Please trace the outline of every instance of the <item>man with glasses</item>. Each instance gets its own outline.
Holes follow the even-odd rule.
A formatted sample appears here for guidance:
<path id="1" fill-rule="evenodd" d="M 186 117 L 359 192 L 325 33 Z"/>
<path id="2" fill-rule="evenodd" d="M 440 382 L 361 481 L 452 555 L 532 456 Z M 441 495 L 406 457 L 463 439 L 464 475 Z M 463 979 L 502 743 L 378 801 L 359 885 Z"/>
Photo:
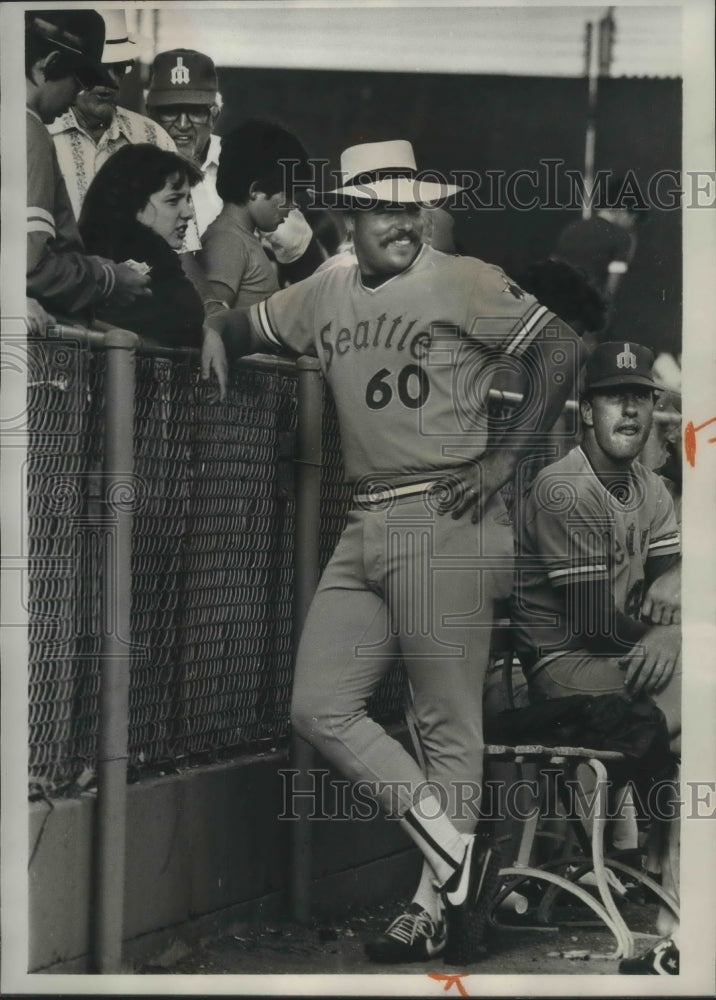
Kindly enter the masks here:
<path id="1" fill-rule="evenodd" d="M 105 33 L 104 21 L 96 11 L 86 8 L 82 10 L 33 10 L 25 13 L 25 60 L 27 127 L 27 295 L 53 314 L 84 315 L 108 300 L 120 306 L 132 303 L 137 296 L 150 294 L 148 276 L 139 273 L 126 263 L 117 263 L 85 253 L 52 142 L 46 126 L 71 106 L 81 88 L 107 86 L 111 79 L 101 64 Z M 40 321 L 30 328 L 37 332 L 48 320 L 41 313 Z"/>
<path id="2" fill-rule="evenodd" d="M 169 133 L 181 155 L 191 158 L 204 174 L 204 180 L 193 188 L 192 195 L 198 231 L 200 237 L 221 211 L 224 203 L 215 189 L 222 138 L 212 133 L 222 106 L 215 65 L 209 56 L 195 50 L 179 48 L 160 53 L 154 59 L 146 102 L 149 115 Z M 300 211 L 293 209 L 283 223 L 273 232 L 263 235 L 264 243 L 284 270 L 282 276 L 294 282 L 308 276 L 323 262 L 325 256 L 314 237 L 310 226 Z"/>
<path id="3" fill-rule="evenodd" d="M 108 9 L 101 12 L 105 23 L 105 38 L 102 60 L 104 79 L 80 90 L 73 105 L 49 126 L 54 141 L 60 167 L 67 187 L 75 217 L 78 218 L 86 192 L 99 169 L 112 153 L 126 144 L 148 143 L 170 151 L 176 151 L 173 141 L 163 128 L 147 117 L 118 106 L 119 87 L 123 78 L 133 68 L 137 46 L 128 38 L 125 11 Z M 198 237 L 189 249 L 198 250 Z"/>
<path id="4" fill-rule="evenodd" d="M 216 192 L 216 177 L 221 141 L 220 137 L 212 133 L 220 112 L 221 102 L 215 65 L 208 55 L 189 49 L 174 49 L 157 54 L 152 65 L 149 88 L 146 97 L 147 110 L 152 119 L 168 133 L 180 153 L 194 162 L 203 172 L 205 180 L 192 191 L 198 231 L 200 235 L 220 212 L 223 203 Z"/>

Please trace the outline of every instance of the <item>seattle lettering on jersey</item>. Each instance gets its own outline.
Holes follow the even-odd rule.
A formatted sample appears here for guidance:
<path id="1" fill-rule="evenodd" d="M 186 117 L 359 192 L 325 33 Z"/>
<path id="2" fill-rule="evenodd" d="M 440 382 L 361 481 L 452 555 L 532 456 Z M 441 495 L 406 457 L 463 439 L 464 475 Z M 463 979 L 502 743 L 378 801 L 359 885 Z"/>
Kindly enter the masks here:
<path id="1" fill-rule="evenodd" d="M 431 338 L 430 333 L 424 330 L 412 333 L 419 319 L 405 319 L 402 315 L 389 319 L 385 311 L 374 320 L 360 320 L 354 328 L 342 327 L 335 329 L 332 319 L 319 332 L 320 343 L 324 353 L 326 372 L 330 369 L 335 356 L 344 356 L 353 351 L 377 349 L 403 351 L 406 347 L 411 357 L 417 360 L 425 359 Z"/>

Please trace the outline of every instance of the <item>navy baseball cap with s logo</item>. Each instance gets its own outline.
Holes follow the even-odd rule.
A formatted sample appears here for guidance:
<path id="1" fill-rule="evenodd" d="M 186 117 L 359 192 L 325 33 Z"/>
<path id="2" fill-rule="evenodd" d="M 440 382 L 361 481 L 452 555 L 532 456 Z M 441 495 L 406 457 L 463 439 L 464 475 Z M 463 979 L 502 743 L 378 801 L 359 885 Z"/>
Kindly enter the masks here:
<path id="1" fill-rule="evenodd" d="M 652 352 L 648 347 L 632 342 L 617 341 L 607 342 L 597 346 L 586 363 L 584 381 L 584 388 L 588 389 L 624 385 L 638 385 L 656 388 L 652 372 L 654 357 Z"/>

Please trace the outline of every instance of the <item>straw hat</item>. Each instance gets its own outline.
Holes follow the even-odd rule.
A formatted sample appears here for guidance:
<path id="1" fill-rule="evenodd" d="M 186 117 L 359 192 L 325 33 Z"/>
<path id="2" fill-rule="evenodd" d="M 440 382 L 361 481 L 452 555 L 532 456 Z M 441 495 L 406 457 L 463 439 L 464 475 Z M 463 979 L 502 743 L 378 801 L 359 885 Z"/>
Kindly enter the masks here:
<path id="1" fill-rule="evenodd" d="M 101 13 L 105 23 L 105 37 L 102 62 L 108 64 L 131 61 L 137 59 L 137 46 L 128 36 L 125 10 L 103 9 Z"/>
<path id="2" fill-rule="evenodd" d="M 344 179 L 343 186 L 324 193 L 338 195 L 359 202 L 384 201 L 394 203 L 428 204 L 442 200 L 463 189 L 458 186 L 447 184 L 424 171 L 422 178 L 418 173 L 413 148 L 410 142 L 405 140 L 391 140 L 382 142 L 360 144 L 347 148 L 341 155 L 341 173 Z"/>

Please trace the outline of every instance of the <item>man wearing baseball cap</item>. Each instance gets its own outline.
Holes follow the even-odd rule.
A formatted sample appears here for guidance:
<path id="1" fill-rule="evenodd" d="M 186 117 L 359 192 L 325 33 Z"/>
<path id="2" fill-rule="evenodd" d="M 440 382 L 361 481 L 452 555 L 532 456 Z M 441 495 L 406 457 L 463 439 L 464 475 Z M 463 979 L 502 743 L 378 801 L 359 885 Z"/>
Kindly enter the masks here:
<path id="1" fill-rule="evenodd" d="M 652 374 L 653 355 L 649 349 L 632 341 L 599 344 L 586 363 L 580 409 L 583 431 L 582 444 L 540 472 L 523 497 L 517 522 L 518 558 L 511 617 L 516 629 L 516 649 L 533 699 L 553 699 L 577 694 L 596 695 L 616 694 L 632 702 L 651 698 L 665 715 L 673 750 L 678 753 L 681 722 L 681 661 L 680 598 L 673 582 L 680 566 L 680 539 L 673 503 L 662 479 L 637 461 L 651 428 L 656 388 Z M 672 934 L 672 938 L 640 958 L 623 960 L 619 970 L 625 974 L 678 973 L 678 950 L 673 940 L 673 919 L 665 910 L 659 917 L 659 932 Z M 678 819 L 669 825 L 660 850 L 662 885 L 666 890 L 677 891 Z"/>
<path id="2" fill-rule="evenodd" d="M 192 194 L 198 231 L 200 237 L 221 212 L 223 202 L 217 191 L 216 184 L 221 145 L 221 137 L 212 133 L 222 107 L 216 68 L 209 56 L 195 50 L 182 48 L 159 53 L 154 59 L 146 101 L 148 113 L 173 139 L 179 152 L 193 160 L 203 173 L 205 179 L 193 189 Z M 294 208 L 283 223 L 272 233 L 264 234 L 264 240 L 280 265 L 291 267 L 285 275 L 295 282 L 311 273 L 325 259 L 317 245 L 310 226 L 300 211 Z"/>
<path id="3" fill-rule="evenodd" d="M 88 9 L 66 11 L 34 9 L 25 13 L 25 55 L 27 134 L 27 294 L 53 313 L 90 315 L 94 307 L 110 299 L 120 305 L 129 304 L 139 295 L 149 294 L 149 277 L 138 273 L 125 263 L 118 263 L 85 254 L 65 184 L 60 171 L 54 147 L 46 126 L 69 108 L 81 88 L 106 85 L 110 78 L 101 63 L 105 32 L 103 19 L 96 11 Z"/>
<path id="4" fill-rule="evenodd" d="M 578 367 L 578 339 L 570 329 L 498 269 L 473 258 L 448 256 L 424 244 L 422 206 L 448 199 L 458 188 L 419 176 L 411 143 L 404 140 L 358 144 L 340 157 L 344 183 L 333 193 L 346 208 L 357 261 L 351 266 L 331 268 L 276 293 L 244 313 L 226 310 L 208 321 L 224 336 L 230 358 L 257 351 L 283 351 L 317 356 L 337 406 L 346 474 L 354 489 L 354 508 L 309 609 L 297 657 L 292 709 L 293 728 L 346 776 L 368 789 L 422 851 L 425 868 L 413 902 L 366 951 L 375 962 L 426 961 L 441 954 L 456 966 L 476 962 L 486 953 L 482 935 L 498 881 L 500 861 L 490 835 L 475 827 L 483 762 L 482 693 L 495 600 L 508 596 L 512 580 L 513 537 L 499 489 L 513 473 L 519 458 L 561 411 Z M 366 712 L 369 699 L 397 656 L 403 659 L 410 682 L 427 771 Z M 485 395 L 494 374 L 505 364 L 522 371 L 530 385 L 523 419 L 506 428 L 488 427 Z M 220 368 L 220 348 L 210 336 L 205 343 L 204 362 Z"/>
<path id="5" fill-rule="evenodd" d="M 216 192 L 216 176 L 221 139 L 213 134 L 213 128 L 220 113 L 221 101 L 216 70 L 210 57 L 195 50 L 180 48 L 159 53 L 153 61 L 146 99 L 147 110 L 150 117 L 170 135 L 180 153 L 193 161 L 203 171 L 204 179 L 192 192 L 197 226 L 200 236 L 221 210 L 222 202 Z"/>
<path id="6" fill-rule="evenodd" d="M 49 127 L 75 215 L 78 219 L 85 195 L 98 170 L 116 150 L 127 144 L 149 143 L 165 150 L 176 151 L 174 143 L 162 127 L 147 117 L 118 105 L 119 87 L 124 76 L 131 71 L 137 56 L 137 45 L 128 36 L 125 10 L 106 9 L 101 12 L 105 25 L 105 38 L 102 56 L 104 79 L 80 90 L 72 106 L 52 122 Z"/>

